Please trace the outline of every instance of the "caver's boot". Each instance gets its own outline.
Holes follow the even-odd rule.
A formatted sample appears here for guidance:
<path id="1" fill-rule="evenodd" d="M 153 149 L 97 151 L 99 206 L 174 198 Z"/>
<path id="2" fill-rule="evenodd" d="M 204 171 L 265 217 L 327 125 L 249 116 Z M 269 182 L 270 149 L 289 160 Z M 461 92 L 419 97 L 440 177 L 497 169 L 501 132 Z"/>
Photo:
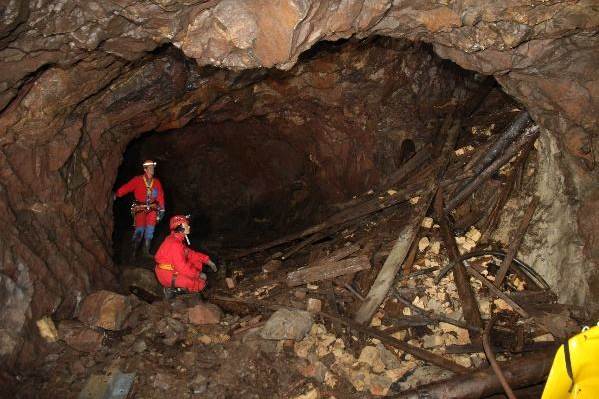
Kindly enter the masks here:
<path id="1" fill-rule="evenodd" d="M 130 258 L 129 257 L 130 263 L 134 263 L 136 259 L 138 250 L 141 245 L 141 239 L 132 240 L 131 245 L 132 243 L 131 247 Z"/>
<path id="2" fill-rule="evenodd" d="M 149 259 L 153 259 L 153 257 L 150 252 L 150 241 L 145 241 L 142 249 L 142 253 L 143 257 Z"/>

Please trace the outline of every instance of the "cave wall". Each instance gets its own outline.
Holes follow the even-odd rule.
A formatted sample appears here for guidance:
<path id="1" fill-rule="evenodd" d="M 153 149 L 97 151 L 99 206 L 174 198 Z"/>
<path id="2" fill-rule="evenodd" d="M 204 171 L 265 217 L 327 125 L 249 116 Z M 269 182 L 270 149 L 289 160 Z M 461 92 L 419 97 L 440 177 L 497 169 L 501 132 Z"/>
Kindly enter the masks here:
<path id="1" fill-rule="evenodd" d="M 205 111 L 222 93 L 241 89 L 258 79 L 260 71 L 234 72 L 259 67 L 292 68 L 301 53 L 319 41 L 375 34 L 431 43 L 436 53 L 466 68 L 495 76 L 505 90 L 527 107 L 546 135 L 553 135 L 560 158 L 559 167 L 566 188 L 568 212 L 579 217 L 575 232 L 563 232 L 563 240 L 577 244 L 584 258 L 575 267 L 597 270 L 596 225 L 588 221 L 584 212 L 595 209 L 597 194 L 597 125 L 599 84 L 596 71 L 599 45 L 597 8 L 592 1 L 512 2 L 453 1 L 287 0 L 210 1 L 191 3 L 167 0 L 92 2 L 11 0 L 0 4 L 0 221 L 5 228 L 0 233 L 0 302 L 5 310 L 0 313 L 0 356 L 5 364 L 28 363 L 38 351 L 39 338 L 32 321 L 45 314 L 66 315 L 72 311 L 81 295 L 96 286 L 110 286 L 112 279 L 109 242 L 111 227 L 109 195 L 125 144 L 143 132 L 179 128 Z M 200 73 L 183 58 L 156 50 L 171 42 L 200 65 L 221 66 L 230 70 L 205 69 Z M 597 306 L 597 290 L 590 290 L 590 296 L 578 299 L 588 306 Z"/>

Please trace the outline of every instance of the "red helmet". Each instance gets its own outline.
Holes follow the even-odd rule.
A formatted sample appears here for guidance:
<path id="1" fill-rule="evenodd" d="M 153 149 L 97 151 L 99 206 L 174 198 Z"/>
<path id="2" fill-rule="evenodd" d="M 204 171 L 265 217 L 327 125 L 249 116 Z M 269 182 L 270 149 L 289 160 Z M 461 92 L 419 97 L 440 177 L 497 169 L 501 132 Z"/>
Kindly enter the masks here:
<path id="1" fill-rule="evenodd" d="M 183 215 L 177 215 L 172 217 L 171 218 L 169 223 L 170 231 L 174 230 L 179 226 L 184 223 L 189 223 L 189 220 L 187 216 Z"/>

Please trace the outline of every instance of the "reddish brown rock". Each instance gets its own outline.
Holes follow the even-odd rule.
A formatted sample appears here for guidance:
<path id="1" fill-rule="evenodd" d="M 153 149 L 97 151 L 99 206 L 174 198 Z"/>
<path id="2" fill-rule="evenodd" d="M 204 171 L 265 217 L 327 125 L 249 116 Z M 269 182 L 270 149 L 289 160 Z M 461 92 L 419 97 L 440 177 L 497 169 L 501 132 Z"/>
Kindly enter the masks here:
<path id="1" fill-rule="evenodd" d="M 0 220 L 4 262 L 0 282 L 2 315 L 0 319 L 1 363 L 29 360 L 43 344 L 36 332 L 35 320 L 55 312 L 58 319 L 71 316 L 80 298 L 92 290 L 114 287 L 116 270 L 112 265 L 110 244 L 112 231 L 110 195 L 124 149 L 131 140 L 144 132 L 182 127 L 194 120 L 216 118 L 229 98 L 238 110 L 246 103 L 256 106 L 246 113 L 266 119 L 282 114 L 299 138 L 291 147 L 307 148 L 313 158 L 291 156 L 281 161 L 298 172 L 313 165 L 321 182 L 335 182 L 338 176 L 361 176 L 365 170 L 372 171 L 375 156 L 357 159 L 355 149 L 369 148 L 374 151 L 381 142 L 363 143 L 365 131 L 394 135 L 396 126 L 355 110 L 351 102 L 359 98 L 376 106 L 414 96 L 428 101 L 432 95 L 411 83 L 419 78 L 450 92 L 447 81 L 432 79 L 425 74 L 442 66 L 424 67 L 399 54 L 389 73 L 411 70 L 405 87 L 383 84 L 388 92 L 361 87 L 351 96 L 345 89 L 351 80 L 377 81 L 378 71 L 362 72 L 363 61 L 346 55 L 346 59 L 357 68 L 352 71 L 324 62 L 311 73 L 301 75 L 304 87 L 275 83 L 243 89 L 262 77 L 235 74 L 229 71 L 265 67 L 292 68 L 300 55 L 319 41 L 378 35 L 431 43 L 435 52 L 469 70 L 496 76 L 503 89 L 526 107 L 545 132 L 558 138 L 560 163 L 574 215 L 597 180 L 596 156 L 599 86 L 596 76 L 597 36 L 597 10 L 593 2 L 453 2 L 445 6 L 433 1 L 349 0 L 344 2 L 250 1 L 170 2 L 161 8 L 152 2 L 133 2 L 127 6 L 65 0 L 57 13 L 54 2 L 43 2 L 33 7 L 24 1 L 8 1 L 0 30 L 0 187 Z M 575 265 L 596 276 L 596 244 L 580 219 L 577 233 L 558 236 L 556 248 L 572 247 L 574 258 L 582 254 L 580 233 L 585 238 L 585 255 Z M 318 102 L 306 108 L 309 117 L 314 109 L 333 115 L 328 125 L 341 127 L 326 132 L 326 140 L 313 144 L 304 131 L 324 124 L 293 112 L 307 102 L 311 89 Z M 276 109 L 261 101 L 271 96 L 289 97 L 294 106 Z M 588 289 L 588 296 L 565 297 L 584 305 L 597 303 L 597 289 Z M 175 47 L 200 65 L 224 66 L 228 69 L 195 71 Z M 305 201 L 309 193 L 300 182 L 287 196 L 298 202 Z M 265 193 L 265 181 L 248 190 L 243 184 L 232 192 Z M 328 197 L 341 194 L 346 181 L 328 186 Z M 563 262 L 551 261 L 547 271 L 558 274 Z M 360 127 L 339 124 L 348 121 L 371 121 Z M 420 106 L 405 110 L 407 114 L 425 115 Z M 254 129 L 262 145 L 266 129 Z M 368 44 L 358 51 L 364 56 L 370 51 Z M 173 48 L 151 53 L 158 45 Z M 377 181 L 374 172 L 362 181 Z"/>
<path id="2" fill-rule="evenodd" d="M 219 307 L 213 304 L 209 303 L 202 303 L 188 309 L 188 314 L 189 322 L 196 325 L 214 324 L 218 324 L 222 316 L 222 312 Z"/>
<path id="3" fill-rule="evenodd" d="M 117 331 L 121 329 L 131 310 L 131 305 L 129 299 L 125 296 L 108 291 L 98 291 L 86 297 L 80 309 L 78 317 L 80 321 L 90 326 L 103 328 L 108 330 Z"/>
<path id="4" fill-rule="evenodd" d="M 95 352 L 102 346 L 103 334 L 86 326 L 79 322 L 75 321 L 67 321 L 69 320 L 60 322 L 58 329 L 60 339 L 66 342 L 71 347 L 79 351 L 86 352 Z"/>

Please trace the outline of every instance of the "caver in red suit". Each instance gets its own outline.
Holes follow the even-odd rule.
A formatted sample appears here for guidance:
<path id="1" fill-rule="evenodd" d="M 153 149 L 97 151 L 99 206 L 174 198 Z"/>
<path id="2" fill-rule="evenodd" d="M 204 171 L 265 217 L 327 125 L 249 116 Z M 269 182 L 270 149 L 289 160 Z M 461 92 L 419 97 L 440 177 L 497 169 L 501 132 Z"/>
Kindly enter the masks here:
<path id="1" fill-rule="evenodd" d="M 213 270 L 217 270 L 214 264 L 207 255 L 193 250 L 187 246 L 186 237 L 190 230 L 188 219 L 184 216 L 173 216 L 170 221 L 171 233 L 163 242 L 156 253 L 155 258 L 156 263 L 155 272 L 158 280 L 164 287 L 171 288 L 184 288 L 191 292 L 198 292 L 204 289 L 206 285 L 206 280 L 200 276 L 203 268 L 204 264 L 208 264 Z"/>
<path id="2" fill-rule="evenodd" d="M 162 186 L 159 180 L 154 177 L 154 170 L 156 162 L 148 160 L 143 163 L 144 170 L 144 174 L 133 178 L 116 191 L 115 196 L 118 198 L 130 193 L 133 193 L 135 201 L 132 211 L 134 214 L 134 221 L 135 229 L 132 239 L 135 243 L 134 248 L 145 238 L 144 252 L 149 256 L 149 247 L 154 234 L 155 225 L 163 213 L 165 208 L 164 193 Z"/>

